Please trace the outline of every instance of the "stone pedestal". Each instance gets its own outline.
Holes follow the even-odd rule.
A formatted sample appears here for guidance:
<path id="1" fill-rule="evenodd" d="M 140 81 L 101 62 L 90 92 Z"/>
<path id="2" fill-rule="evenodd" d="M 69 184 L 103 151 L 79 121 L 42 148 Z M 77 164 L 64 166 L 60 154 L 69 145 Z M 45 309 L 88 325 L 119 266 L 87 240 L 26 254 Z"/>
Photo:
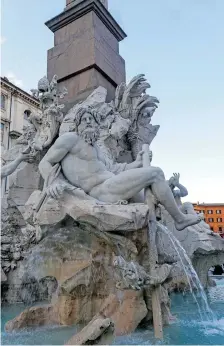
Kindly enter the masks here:
<path id="1" fill-rule="evenodd" d="M 119 42 L 127 36 L 111 15 L 106 8 L 107 2 L 104 3 L 99 0 L 67 0 L 66 7 L 62 13 L 45 23 L 51 31 L 54 32 L 54 47 L 48 51 L 48 60 L 47 73 L 48 79 L 52 78 L 54 74 L 58 74 L 58 81 L 61 86 L 65 86 L 68 90 L 68 94 L 65 98 L 67 108 L 70 108 L 75 103 L 84 99 L 96 88 L 101 85 L 108 90 L 107 101 L 113 99 L 116 86 L 125 81 L 125 64 L 124 60 L 119 54 Z"/>

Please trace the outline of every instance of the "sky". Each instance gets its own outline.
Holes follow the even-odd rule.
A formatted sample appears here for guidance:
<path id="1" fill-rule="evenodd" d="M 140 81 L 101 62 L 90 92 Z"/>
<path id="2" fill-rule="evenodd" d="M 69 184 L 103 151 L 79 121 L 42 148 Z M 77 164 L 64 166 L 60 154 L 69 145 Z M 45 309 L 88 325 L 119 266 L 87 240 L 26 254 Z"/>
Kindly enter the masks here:
<path id="1" fill-rule="evenodd" d="M 128 35 L 126 39 L 120 43 L 120 53 L 126 62 L 127 81 L 137 74 L 144 73 L 151 86 L 148 93 L 157 97 L 160 101 L 159 109 L 153 114 L 152 125 L 160 124 L 160 129 L 151 146 L 153 153 L 153 165 L 163 168 L 167 180 L 175 172 L 180 172 L 180 183 L 187 187 L 189 194 L 183 201 L 214 203 L 224 203 L 224 23 L 223 19 L 224 7 L 224 0 L 109 0 L 109 10 L 114 17 Z M 1 75 L 6 76 L 13 82 L 28 91 L 32 88 L 36 88 L 38 80 L 46 74 L 47 50 L 53 47 L 53 33 L 43 24 L 49 19 L 60 13 L 65 6 L 65 0 L 2 0 L 1 13 L 2 19 L 1 42 L 2 56 Z"/>

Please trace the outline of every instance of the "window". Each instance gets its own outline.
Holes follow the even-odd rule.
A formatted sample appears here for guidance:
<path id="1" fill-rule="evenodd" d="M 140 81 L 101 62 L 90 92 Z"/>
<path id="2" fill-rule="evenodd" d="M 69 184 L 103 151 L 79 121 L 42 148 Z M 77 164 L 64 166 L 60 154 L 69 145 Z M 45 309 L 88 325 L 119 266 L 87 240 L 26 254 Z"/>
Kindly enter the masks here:
<path id="1" fill-rule="evenodd" d="M 213 210 L 208 210 L 207 213 L 209 214 L 213 214 Z"/>
<path id="2" fill-rule="evenodd" d="M 222 222 L 222 218 L 217 218 L 217 222 Z"/>
<path id="3" fill-rule="evenodd" d="M 1 123 L 1 143 L 3 143 L 4 135 L 4 125 L 5 124 Z"/>
<path id="4" fill-rule="evenodd" d="M 212 231 L 213 231 L 213 227 L 210 227 Z"/>
<path id="5" fill-rule="evenodd" d="M 212 218 L 208 218 L 208 222 L 214 222 L 214 219 Z"/>
<path id="6" fill-rule="evenodd" d="M 32 112 L 28 109 L 27 108 L 24 112 L 24 118 L 26 121 L 29 117 L 31 113 Z"/>
<path id="7" fill-rule="evenodd" d="M 3 94 L 1 94 L 1 109 L 5 109 L 6 100 L 6 96 Z"/>
<path id="8" fill-rule="evenodd" d="M 221 214 L 221 210 L 216 210 L 216 214 Z"/>
<path id="9" fill-rule="evenodd" d="M 222 233 L 222 227 L 219 227 L 218 230 L 219 233 Z"/>

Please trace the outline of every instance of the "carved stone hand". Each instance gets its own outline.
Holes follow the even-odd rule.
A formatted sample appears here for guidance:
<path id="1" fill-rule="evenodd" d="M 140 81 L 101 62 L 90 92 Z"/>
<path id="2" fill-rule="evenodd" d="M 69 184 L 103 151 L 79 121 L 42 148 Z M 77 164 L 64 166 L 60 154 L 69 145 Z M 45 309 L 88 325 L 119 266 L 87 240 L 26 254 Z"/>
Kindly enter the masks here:
<path id="1" fill-rule="evenodd" d="M 64 191 L 66 188 L 66 184 L 62 179 L 58 178 L 49 186 L 48 187 L 46 191 L 47 196 L 48 196 L 55 199 L 59 199 L 62 195 Z"/>
<path id="2" fill-rule="evenodd" d="M 142 167 L 143 167 L 143 156 L 144 152 L 142 149 L 137 155 L 135 162 L 136 162 L 138 168 L 139 166 L 139 168 Z"/>
<path id="3" fill-rule="evenodd" d="M 143 158 L 144 150 L 141 150 L 137 155 L 136 159 L 135 161 L 137 165 L 136 165 L 138 168 L 143 167 Z M 152 160 L 152 151 L 150 151 L 147 153 L 149 155 L 150 163 Z"/>
<path id="4" fill-rule="evenodd" d="M 174 186 L 177 186 L 179 183 L 180 174 L 178 173 L 173 173 L 172 182 Z"/>

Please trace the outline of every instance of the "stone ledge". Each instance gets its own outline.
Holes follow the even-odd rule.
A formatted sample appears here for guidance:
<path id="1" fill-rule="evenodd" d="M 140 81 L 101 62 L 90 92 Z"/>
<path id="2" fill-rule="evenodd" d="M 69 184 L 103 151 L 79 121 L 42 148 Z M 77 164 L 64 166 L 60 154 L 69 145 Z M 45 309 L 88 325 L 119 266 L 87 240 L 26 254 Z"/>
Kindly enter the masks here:
<path id="1" fill-rule="evenodd" d="M 82 223 L 87 223 L 101 231 L 136 231 L 147 226 L 148 220 L 148 206 L 142 203 L 136 203 L 125 205 L 104 204 L 100 205 L 93 201 L 85 200 L 81 200 L 74 196 L 68 193 L 64 193 L 63 197 L 59 200 L 55 200 L 51 198 L 48 198 L 45 204 L 41 208 L 37 215 L 37 219 L 40 226 L 55 225 L 61 221 L 68 215 L 72 217 L 76 221 Z M 35 205 L 38 201 L 41 195 L 41 191 L 38 190 L 33 192 L 25 206 L 24 219 L 29 222 L 32 222 L 33 213 L 35 209 Z"/>

